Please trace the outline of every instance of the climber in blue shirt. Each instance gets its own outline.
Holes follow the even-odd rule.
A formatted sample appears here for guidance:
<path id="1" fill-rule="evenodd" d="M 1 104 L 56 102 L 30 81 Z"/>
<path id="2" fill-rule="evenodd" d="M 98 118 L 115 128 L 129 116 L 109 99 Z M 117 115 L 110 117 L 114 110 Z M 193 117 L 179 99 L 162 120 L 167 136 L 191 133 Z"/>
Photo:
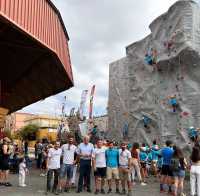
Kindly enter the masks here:
<path id="1" fill-rule="evenodd" d="M 188 133 L 190 138 L 193 142 L 196 141 L 198 134 L 197 130 L 193 127 L 191 127 L 188 129 Z"/>
<path id="2" fill-rule="evenodd" d="M 147 54 L 145 56 L 145 62 L 149 65 L 153 65 L 153 59 L 151 55 Z"/>
<path id="3" fill-rule="evenodd" d="M 173 96 L 170 96 L 169 104 L 172 106 L 173 110 L 173 112 L 176 112 L 177 108 L 178 105 L 177 100 L 175 95 L 171 95 Z"/>
<path id="4" fill-rule="evenodd" d="M 145 128 L 149 128 L 148 124 L 149 125 L 150 124 L 151 120 L 151 119 L 145 115 L 144 114 L 142 118 L 143 120 L 144 126 Z"/>

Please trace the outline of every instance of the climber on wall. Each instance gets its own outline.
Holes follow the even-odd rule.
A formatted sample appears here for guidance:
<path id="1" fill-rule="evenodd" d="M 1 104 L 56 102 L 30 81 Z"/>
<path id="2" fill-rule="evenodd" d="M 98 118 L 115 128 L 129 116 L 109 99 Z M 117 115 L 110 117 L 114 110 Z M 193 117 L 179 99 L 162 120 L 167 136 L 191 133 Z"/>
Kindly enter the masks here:
<path id="1" fill-rule="evenodd" d="M 196 141 L 198 136 L 198 132 L 199 128 L 195 129 L 193 126 L 189 128 L 188 131 L 189 136 L 192 141 L 195 142 Z"/>
<path id="2" fill-rule="evenodd" d="M 125 122 L 122 129 L 123 139 L 127 139 L 128 137 L 128 131 L 129 127 L 128 122 Z"/>
<path id="3" fill-rule="evenodd" d="M 176 112 L 178 105 L 176 97 L 176 95 L 171 95 L 169 100 L 169 104 L 172 106 L 173 110 L 173 112 Z"/>
<path id="4" fill-rule="evenodd" d="M 157 50 L 152 48 L 150 49 L 149 50 L 146 54 L 145 57 L 144 61 L 145 59 L 146 64 L 153 66 L 154 72 L 157 68 Z"/>
<path id="5" fill-rule="evenodd" d="M 147 116 L 145 115 L 144 114 L 142 118 L 144 125 L 145 128 L 149 129 L 149 124 L 151 123 L 151 119 Z"/>

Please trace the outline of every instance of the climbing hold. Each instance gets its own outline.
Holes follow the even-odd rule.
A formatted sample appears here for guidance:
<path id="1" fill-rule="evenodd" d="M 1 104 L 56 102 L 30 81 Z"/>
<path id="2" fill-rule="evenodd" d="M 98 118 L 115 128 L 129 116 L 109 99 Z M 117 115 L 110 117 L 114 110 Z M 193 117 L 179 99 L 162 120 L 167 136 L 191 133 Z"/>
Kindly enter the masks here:
<path id="1" fill-rule="evenodd" d="M 181 116 L 184 117 L 185 117 L 189 116 L 189 112 L 185 111 L 183 111 L 182 113 L 181 111 Z"/>

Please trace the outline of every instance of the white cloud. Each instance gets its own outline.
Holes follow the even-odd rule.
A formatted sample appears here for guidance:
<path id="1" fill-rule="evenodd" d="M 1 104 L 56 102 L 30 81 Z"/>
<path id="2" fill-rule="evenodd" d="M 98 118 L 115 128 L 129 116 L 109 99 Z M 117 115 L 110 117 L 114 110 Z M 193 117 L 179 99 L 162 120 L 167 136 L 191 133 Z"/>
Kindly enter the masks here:
<path id="1" fill-rule="evenodd" d="M 176 0 L 127 0 L 125 1 L 119 0 L 54 0 L 53 1 L 61 13 L 70 37 L 69 45 L 73 67 L 75 87 L 58 95 L 54 96 L 25 108 L 24 109 L 25 111 L 41 113 L 49 113 L 53 114 L 61 112 L 61 105 L 63 101 L 63 97 L 67 95 L 67 111 L 69 111 L 71 107 L 78 107 L 82 90 L 86 89 L 90 90 L 93 84 L 96 84 L 96 91 L 94 99 L 94 114 L 101 114 L 106 112 L 108 92 L 108 87 L 109 63 L 118 59 L 125 55 L 125 47 L 135 41 L 141 39 L 149 33 L 148 27 L 152 20 L 167 10 Z"/>

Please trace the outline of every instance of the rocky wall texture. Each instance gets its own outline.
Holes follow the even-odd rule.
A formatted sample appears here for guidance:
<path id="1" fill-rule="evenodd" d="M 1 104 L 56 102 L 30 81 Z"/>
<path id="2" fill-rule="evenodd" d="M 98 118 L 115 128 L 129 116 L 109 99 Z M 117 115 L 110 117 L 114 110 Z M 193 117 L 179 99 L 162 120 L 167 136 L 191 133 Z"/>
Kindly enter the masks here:
<path id="1" fill-rule="evenodd" d="M 132 141 L 138 141 L 151 143 L 154 138 L 161 142 L 170 139 L 177 143 L 183 148 L 187 147 L 190 142 L 187 131 L 190 126 L 196 127 L 200 126 L 200 56 L 200 8 L 196 2 L 188 0 L 182 0 L 175 3 L 167 12 L 156 19 L 150 24 L 151 34 L 142 40 L 132 44 L 126 47 L 126 57 L 110 64 L 109 93 L 109 99 L 108 108 L 110 137 L 120 140 L 123 139 L 124 124 L 128 124 L 128 132 L 126 136 Z M 151 52 L 155 58 L 156 65 L 149 65 L 145 61 L 145 54 Z M 169 103 L 170 95 L 175 95 L 178 103 L 178 107 L 175 113 Z M 142 119 L 143 115 L 147 116 L 151 121 L 148 129 L 144 127 L 144 124 Z"/>

